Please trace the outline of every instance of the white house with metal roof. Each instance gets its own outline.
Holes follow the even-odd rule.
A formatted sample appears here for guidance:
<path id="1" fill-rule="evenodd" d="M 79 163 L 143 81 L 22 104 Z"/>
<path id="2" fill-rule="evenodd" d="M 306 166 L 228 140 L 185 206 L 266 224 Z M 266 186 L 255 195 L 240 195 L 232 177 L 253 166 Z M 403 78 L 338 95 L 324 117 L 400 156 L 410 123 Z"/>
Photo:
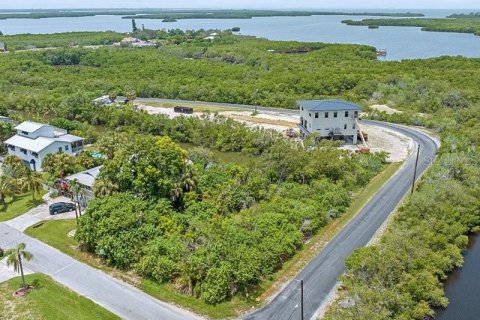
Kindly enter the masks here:
<path id="1" fill-rule="evenodd" d="M 82 206 L 86 206 L 86 205 L 94 196 L 93 189 L 95 182 L 97 178 L 100 173 L 102 166 L 98 166 L 84 171 L 73 174 L 62 179 L 60 183 L 60 191 L 64 192 L 69 189 L 69 182 L 75 181 L 80 185 L 82 189 L 80 194 L 78 196 L 78 200 Z"/>
<path id="2" fill-rule="evenodd" d="M 20 158 L 33 170 L 38 171 L 42 171 L 42 163 L 45 157 L 49 154 L 61 152 L 71 155 L 75 155 L 83 150 L 83 138 L 68 134 L 67 131 L 53 127 L 54 126 L 28 121 L 26 121 L 15 127 L 17 134 L 9 139 L 5 141 L 8 150 L 8 154 L 16 156 Z"/>
<path id="3" fill-rule="evenodd" d="M 303 137 L 316 132 L 321 138 L 343 139 L 348 142 L 357 143 L 358 127 L 358 119 L 361 108 L 356 104 L 341 100 L 309 100 L 305 101 L 298 101 L 297 103 L 300 110 L 300 122 L 298 126 Z"/>

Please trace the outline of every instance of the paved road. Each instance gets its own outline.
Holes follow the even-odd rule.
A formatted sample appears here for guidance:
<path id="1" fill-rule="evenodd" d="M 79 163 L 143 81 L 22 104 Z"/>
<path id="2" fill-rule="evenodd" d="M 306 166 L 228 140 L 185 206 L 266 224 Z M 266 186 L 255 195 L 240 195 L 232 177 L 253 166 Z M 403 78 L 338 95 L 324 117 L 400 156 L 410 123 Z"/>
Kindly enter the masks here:
<path id="1" fill-rule="evenodd" d="M 267 305 L 254 313 L 247 315 L 245 319 L 279 320 L 300 319 L 300 312 L 299 303 L 300 299 L 299 280 L 304 279 L 304 296 L 305 320 L 315 317 L 317 311 L 336 285 L 339 277 L 344 273 L 345 268 L 344 261 L 357 248 L 367 245 L 374 235 L 406 194 L 410 191 L 415 163 L 416 153 L 415 151 L 399 170 L 367 204 L 359 213 L 319 254 L 314 260 Z M 430 165 L 434 158 L 438 147 L 435 141 L 423 133 L 406 127 L 370 121 L 362 121 L 371 125 L 375 125 L 391 129 L 410 137 L 421 147 L 417 178 Z"/>
<path id="2" fill-rule="evenodd" d="M 345 268 L 344 261 L 355 249 L 367 245 L 377 231 L 411 188 L 416 157 L 415 151 L 405 162 L 400 169 L 367 204 L 361 211 L 307 266 L 296 278 L 292 281 L 267 305 L 261 309 L 246 316 L 245 320 L 261 319 L 281 320 L 300 319 L 300 310 L 299 305 L 300 297 L 299 280 L 304 279 L 305 319 L 315 318 L 319 308 L 326 301 L 338 282 L 338 278 L 344 273 Z M 387 128 L 398 132 L 412 138 L 421 148 L 417 178 L 427 169 L 435 157 L 438 147 L 437 142 L 424 133 L 408 127 L 386 123 L 364 120 L 361 123 Z M 255 106 L 235 104 L 148 98 L 138 98 L 138 102 L 146 104 L 150 102 L 171 103 L 186 103 L 194 105 L 211 105 L 230 108 L 243 108 L 247 110 L 253 110 Z M 287 114 L 298 114 L 298 110 L 259 107 L 259 111 L 270 111 Z"/>
<path id="3" fill-rule="evenodd" d="M 267 111 L 280 113 L 293 114 L 297 114 L 299 113 L 297 109 L 288 109 L 265 107 L 258 106 L 239 104 L 224 103 L 210 102 L 199 101 L 179 100 L 171 99 L 149 98 L 136 98 L 135 102 L 148 105 L 148 103 L 155 102 L 153 103 L 176 104 L 186 104 L 194 106 L 212 106 L 226 108 L 239 109 L 243 109 L 254 112 L 255 108 L 259 111 Z"/>
<path id="4" fill-rule="evenodd" d="M 28 251 L 35 257 L 29 262 L 25 262 L 25 267 L 32 271 L 47 274 L 60 283 L 80 294 L 94 301 L 124 319 L 141 320 L 152 320 L 156 319 L 167 320 L 189 320 L 201 318 L 188 312 L 157 300 L 135 288 L 104 273 L 82 263 L 39 241 L 27 236 L 7 223 L 0 223 L 0 247 L 9 248 L 20 242 L 26 242 Z"/>

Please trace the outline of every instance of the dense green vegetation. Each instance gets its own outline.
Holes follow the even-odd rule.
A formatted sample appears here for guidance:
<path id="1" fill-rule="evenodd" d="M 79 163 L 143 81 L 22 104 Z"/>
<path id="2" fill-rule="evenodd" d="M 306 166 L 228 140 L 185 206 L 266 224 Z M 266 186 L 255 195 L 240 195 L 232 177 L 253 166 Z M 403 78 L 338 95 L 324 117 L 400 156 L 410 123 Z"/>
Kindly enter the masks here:
<path id="1" fill-rule="evenodd" d="M 115 151 L 104 164 L 97 184 L 103 186 L 115 186 L 106 192 L 99 192 L 99 198 L 91 202 L 80 222 L 76 237 L 90 250 L 97 253 L 102 249 L 105 259 L 113 266 L 124 269 L 133 269 L 158 283 L 172 281 L 179 292 L 197 297 L 210 304 L 222 302 L 236 294 L 251 297 L 263 279 L 272 274 L 302 246 L 303 242 L 334 218 L 344 213 L 351 200 L 349 193 L 366 185 L 371 178 L 383 169 L 384 155 L 353 155 L 335 148 L 330 142 L 304 148 L 264 131 L 250 131 L 236 122 L 219 118 L 201 122 L 197 120 L 193 130 L 215 145 L 238 151 L 261 153 L 260 157 L 246 167 L 217 163 L 205 149 L 192 149 L 189 155 L 169 138 L 163 137 L 114 135 L 108 141 Z"/>
<path id="2" fill-rule="evenodd" d="M 388 26 L 421 27 L 423 31 L 444 32 L 471 33 L 476 35 L 480 35 L 480 19 L 474 15 L 455 15 L 448 18 L 417 18 L 395 19 L 366 19 L 358 21 L 350 20 L 345 20 L 341 22 L 353 26 L 367 26 L 371 27 Z"/>
<path id="3" fill-rule="evenodd" d="M 117 316 L 106 310 L 85 297 L 83 297 L 60 285 L 47 276 L 42 274 L 34 274 L 26 276 L 27 283 L 35 288 L 24 297 L 19 297 L 13 296 L 13 292 L 21 286 L 21 278 L 19 277 L 0 284 L 0 312 L 2 319 L 20 320 L 20 319 L 43 320 L 69 319 L 73 320 L 106 319 L 119 319 Z"/>
<path id="4" fill-rule="evenodd" d="M 83 17 L 101 15 L 117 15 L 122 16 L 127 19 L 135 18 L 162 19 L 249 19 L 253 17 L 290 16 L 334 15 L 376 16 L 405 17 L 423 17 L 422 13 L 413 13 L 409 12 L 403 13 L 388 13 L 358 12 L 329 12 L 307 11 L 287 11 L 265 10 L 179 10 L 157 9 L 146 9 L 138 10 L 132 9 L 130 10 L 84 10 L 80 11 L 70 10 L 43 10 L 45 11 L 36 10 L 26 13 L 0 13 L 0 19 L 37 19 L 48 18 L 71 17 Z"/>
<path id="5" fill-rule="evenodd" d="M 208 42 L 187 32 L 157 33 L 165 42 L 159 49 L 62 49 L 45 52 L 25 52 L 1 56 L 0 108 L 18 118 L 27 117 L 47 121 L 65 119 L 82 124 L 77 131 L 95 142 L 108 157 L 101 194 L 108 195 L 93 202 L 84 218 L 79 236 L 91 250 L 105 249 L 112 265 L 133 269 L 156 281 L 171 281 L 180 292 L 192 294 L 212 303 L 236 294 L 254 293 L 258 279 L 265 279 L 301 246 L 304 240 L 348 204 L 344 191 L 356 189 L 373 174 L 375 166 L 362 173 L 338 170 L 345 162 L 377 164 L 378 158 L 347 157 L 331 166 L 301 160 L 310 152 L 321 152 L 319 159 L 338 156 L 338 151 L 327 145 L 306 150 L 294 145 L 279 153 L 277 136 L 270 133 L 252 131 L 232 121 L 212 115 L 205 121 L 183 118 L 172 120 L 135 111 L 128 106 L 103 108 L 90 105 L 94 97 L 113 92 L 120 94 L 133 89 L 138 96 L 240 103 L 258 102 L 266 106 L 293 107 L 296 99 L 339 97 L 363 103 L 386 103 L 405 112 L 389 116 L 371 111 L 371 118 L 421 125 L 434 129 L 441 135 L 443 144 L 439 157 L 412 199 L 403 207 L 379 244 L 358 251 L 348 262 L 344 294 L 356 303 L 352 308 L 340 307 L 329 315 L 333 318 L 418 319 L 432 313 L 432 307 L 446 305 L 440 282 L 462 260 L 460 253 L 465 247 L 465 235 L 478 224 L 478 169 L 480 60 L 453 57 L 395 62 L 376 61 L 374 49 L 365 46 L 283 42 L 237 37 L 224 33 L 216 41 Z M 199 150 L 186 155 L 168 140 L 158 136 L 168 136 L 176 142 L 187 142 L 219 150 L 245 152 L 255 156 L 253 164 L 245 167 L 212 162 L 207 151 Z M 256 240 L 251 246 L 259 258 L 245 254 L 245 260 L 237 259 L 242 246 Z M 129 151 L 148 153 L 155 165 L 129 157 Z M 140 150 L 126 142 L 123 131 L 147 147 Z M 117 239 L 127 239 L 137 250 L 132 253 Z M 293 49 L 307 47 L 312 50 L 303 54 L 287 54 Z M 163 175 L 151 167 L 173 164 Z M 311 190 L 337 190 L 332 201 L 328 192 L 311 194 Z M 124 192 L 133 185 L 139 190 L 136 198 Z M 255 229 L 273 236 L 257 238 Z M 158 143 L 170 152 L 149 148 Z M 200 261 L 206 261 L 209 269 L 197 267 Z M 118 207 L 125 207 L 125 219 L 115 219 L 123 214 Z M 121 225 L 123 229 L 109 229 L 108 224 Z M 117 130 L 116 136 L 101 132 Z M 179 161 L 183 156 L 193 163 Z M 311 220 L 305 227 L 301 219 Z"/>

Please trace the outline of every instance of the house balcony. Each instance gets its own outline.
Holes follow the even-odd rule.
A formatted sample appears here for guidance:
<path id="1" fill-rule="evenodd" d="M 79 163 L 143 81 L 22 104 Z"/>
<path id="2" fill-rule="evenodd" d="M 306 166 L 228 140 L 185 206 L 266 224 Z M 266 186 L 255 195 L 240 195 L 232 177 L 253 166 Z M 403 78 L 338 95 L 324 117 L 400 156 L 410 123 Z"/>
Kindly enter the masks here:
<path id="1" fill-rule="evenodd" d="M 74 153 L 78 153 L 84 150 L 84 146 L 82 145 L 80 146 L 72 147 L 72 152 Z"/>

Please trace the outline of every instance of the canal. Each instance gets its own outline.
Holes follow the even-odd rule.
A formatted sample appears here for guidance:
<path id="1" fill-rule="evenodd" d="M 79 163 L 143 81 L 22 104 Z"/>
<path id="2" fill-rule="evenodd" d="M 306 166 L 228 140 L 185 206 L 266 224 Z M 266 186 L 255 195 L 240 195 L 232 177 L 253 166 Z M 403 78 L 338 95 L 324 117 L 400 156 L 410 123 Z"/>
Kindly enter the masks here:
<path id="1" fill-rule="evenodd" d="M 454 271 L 449 277 L 445 285 L 446 295 L 450 302 L 447 309 L 439 311 L 435 319 L 438 320 L 476 320 L 480 319 L 480 238 L 480 231 L 470 237 L 468 248 L 464 254 L 465 260 L 463 268 Z"/>

